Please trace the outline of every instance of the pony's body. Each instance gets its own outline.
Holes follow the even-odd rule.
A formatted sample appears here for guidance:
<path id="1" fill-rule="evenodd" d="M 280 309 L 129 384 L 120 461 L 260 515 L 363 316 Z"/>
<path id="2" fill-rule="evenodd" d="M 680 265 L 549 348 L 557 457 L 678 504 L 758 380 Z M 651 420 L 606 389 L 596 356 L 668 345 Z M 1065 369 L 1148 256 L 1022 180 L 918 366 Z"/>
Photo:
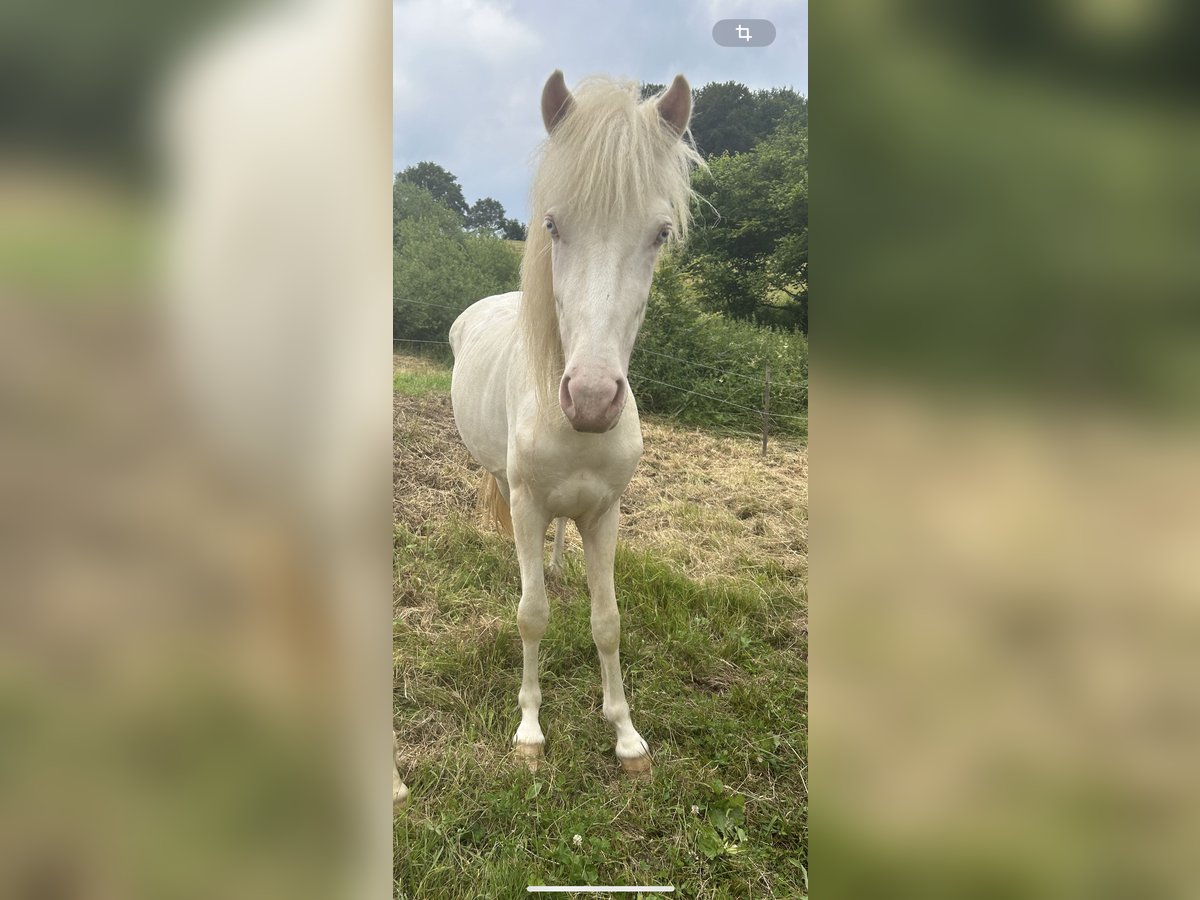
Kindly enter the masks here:
<path id="1" fill-rule="evenodd" d="M 518 752 L 536 765 L 545 741 L 538 719 L 541 695 L 537 677 L 537 648 L 550 613 L 544 587 L 543 542 L 551 519 L 561 520 L 555 546 L 555 565 L 561 552 L 562 519 L 573 519 L 583 539 L 591 588 L 601 592 L 604 615 L 592 619 L 598 647 L 611 664 L 602 666 L 605 716 L 618 728 L 618 755 L 629 769 L 646 769 L 649 762 L 647 746 L 632 724 L 623 691 L 618 661 L 619 623 L 612 577 L 619 501 L 643 452 L 640 424 L 631 394 L 616 426 L 601 434 L 576 432 L 564 416 L 547 421 L 538 406 L 535 384 L 518 323 L 519 292 L 478 300 L 457 319 L 449 332 L 455 360 L 451 393 L 456 423 L 467 449 L 496 482 L 504 502 L 509 505 L 521 570 L 522 596 L 517 615 L 525 648 L 524 678 L 519 698 L 523 719 L 513 740 Z"/>
<path id="2" fill-rule="evenodd" d="M 485 470 L 510 513 L 521 576 L 521 598 L 517 613 L 524 658 L 519 703 L 523 715 L 513 740 L 517 751 L 535 765 L 545 742 L 539 720 L 538 651 L 549 613 L 544 583 L 544 539 L 549 523 L 559 519 L 554 562 L 561 552 L 562 520 L 572 518 L 582 538 L 592 605 L 591 622 L 603 679 L 603 714 L 616 730 L 616 754 L 628 771 L 643 772 L 650 766 L 648 747 L 632 723 L 624 691 L 618 656 L 620 629 L 613 574 L 620 499 L 643 452 L 640 423 L 627 379 L 629 359 L 644 313 L 658 250 L 673 234 L 686 232 L 691 196 L 689 171 L 699 158 L 683 137 L 691 107 L 690 90 L 681 75 L 664 94 L 639 105 L 636 86 L 595 79 L 572 95 L 556 71 L 543 91 L 542 112 L 549 135 L 532 191 L 533 212 L 522 265 L 522 291 L 481 299 L 461 314 L 449 332 L 455 358 L 452 392 L 455 420 L 466 447 Z"/>

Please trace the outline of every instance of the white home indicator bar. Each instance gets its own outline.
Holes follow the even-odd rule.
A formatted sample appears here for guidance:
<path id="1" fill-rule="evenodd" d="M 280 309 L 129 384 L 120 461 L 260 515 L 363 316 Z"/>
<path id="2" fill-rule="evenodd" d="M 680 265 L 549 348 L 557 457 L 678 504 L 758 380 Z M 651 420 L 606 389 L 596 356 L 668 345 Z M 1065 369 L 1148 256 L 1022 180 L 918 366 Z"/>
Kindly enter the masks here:
<path id="1" fill-rule="evenodd" d="M 649 892 L 662 893 L 671 893 L 675 890 L 673 886 L 527 886 L 527 892 L 534 893 L 600 893 L 609 892 L 628 893 Z"/>

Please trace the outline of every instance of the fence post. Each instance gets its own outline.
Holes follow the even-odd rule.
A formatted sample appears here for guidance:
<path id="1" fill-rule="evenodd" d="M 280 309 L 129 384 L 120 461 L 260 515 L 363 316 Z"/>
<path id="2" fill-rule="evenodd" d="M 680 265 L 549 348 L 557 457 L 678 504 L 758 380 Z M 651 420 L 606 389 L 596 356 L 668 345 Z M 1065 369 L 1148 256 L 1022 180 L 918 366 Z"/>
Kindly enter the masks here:
<path id="1" fill-rule="evenodd" d="M 769 426 L 770 375 L 770 364 L 768 359 L 765 364 L 763 401 L 762 422 L 762 456 L 765 458 L 767 454 L 767 449 Z"/>

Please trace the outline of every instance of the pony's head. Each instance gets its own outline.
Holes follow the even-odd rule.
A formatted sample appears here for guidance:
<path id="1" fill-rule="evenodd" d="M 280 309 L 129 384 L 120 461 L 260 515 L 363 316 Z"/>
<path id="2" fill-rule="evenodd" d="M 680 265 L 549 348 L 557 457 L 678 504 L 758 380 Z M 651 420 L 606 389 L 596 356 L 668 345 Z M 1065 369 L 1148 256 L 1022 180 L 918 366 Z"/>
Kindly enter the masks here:
<path id="1" fill-rule="evenodd" d="M 531 218 L 523 262 L 521 319 L 542 408 L 551 410 L 556 386 L 558 405 L 576 431 L 605 432 L 617 424 L 626 400 L 629 359 L 646 309 L 656 258 L 666 242 L 686 237 L 691 203 L 690 170 L 701 160 L 686 135 L 692 105 L 690 87 L 681 74 L 659 95 L 639 104 L 637 84 L 587 79 L 572 94 L 559 70 L 546 81 L 540 104 L 548 135 L 533 185 Z"/>

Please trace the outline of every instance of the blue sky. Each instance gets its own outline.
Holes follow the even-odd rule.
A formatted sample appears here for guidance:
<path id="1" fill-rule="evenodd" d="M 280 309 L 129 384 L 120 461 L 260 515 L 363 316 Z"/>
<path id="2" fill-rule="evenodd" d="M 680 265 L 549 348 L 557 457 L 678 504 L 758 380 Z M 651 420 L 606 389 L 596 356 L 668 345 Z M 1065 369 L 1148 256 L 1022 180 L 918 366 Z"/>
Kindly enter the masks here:
<path id="1" fill-rule="evenodd" d="M 695 88 L 711 81 L 739 81 L 752 88 L 791 87 L 807 96 L 808 65 L 807 0 L 607 0 L 393 0 L 393 170 L 424 160 L 435 161 L 458 176 L 469 203 L 485 195 L 501 200 L 510 216 L 528 220 L 527 197 L 534 151 L 544 135 L 538 104 L 542 85 L 554 68 L 562 68 L 570 85 L 593 73 L 664 83 L 681 71 Z M 741 17 L 772 20 L 778 30 L 775 44 L 766 48 L 721 48 L 710 37 L 716 20 Z"/>

